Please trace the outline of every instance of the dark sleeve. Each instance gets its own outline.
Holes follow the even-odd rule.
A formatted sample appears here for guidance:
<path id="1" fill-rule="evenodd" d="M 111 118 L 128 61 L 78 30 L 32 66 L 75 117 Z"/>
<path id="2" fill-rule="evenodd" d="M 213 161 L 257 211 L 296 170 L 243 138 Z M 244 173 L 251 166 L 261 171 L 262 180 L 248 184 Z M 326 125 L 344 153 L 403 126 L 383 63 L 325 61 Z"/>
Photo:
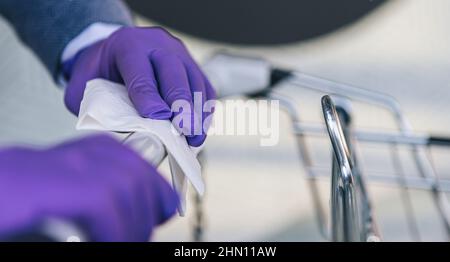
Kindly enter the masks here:
<path id="1" fill-rule="evenodd" d="M 84 29 L 91 24 L 97 22 L 131 25 L 132 21 L 129 10 L 121 0 L 0 0 L 0 13 L 12 24 L 21 40 L 30 47 L 48 69 L 51 74 L 55 77 L 59 70 L 61 55 L 66 45 Z"/>

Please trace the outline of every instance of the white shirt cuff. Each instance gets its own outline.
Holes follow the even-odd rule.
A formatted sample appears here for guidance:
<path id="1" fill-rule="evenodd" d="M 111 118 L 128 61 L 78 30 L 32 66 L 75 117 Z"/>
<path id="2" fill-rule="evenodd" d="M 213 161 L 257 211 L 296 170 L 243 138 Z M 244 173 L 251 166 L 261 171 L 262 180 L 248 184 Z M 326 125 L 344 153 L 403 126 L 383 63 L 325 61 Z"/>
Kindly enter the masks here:
<path id="1" fill-rule="evenodd" d="M 87 47 L 95 43 L 108 37 L 114 32 L 119 29 L 123 25 L 114 24 L 110 24 L 101 22 L 97 22 L 92 24 L 83 30 L 80 34 L 70 41 L 64 49 L 60 61 L 61 64 L 73 58 L 78 52 Z M 57 81 L 61 87 L 66 86 L 67 82 L 62 73 L 59 73 Z"/>
<path id="2" fill-rule="evenodd" d="M 62 63 L 72 58 L 81 50 L 86 47 L 106 38 L 121 27 L 122 25 L 98 22 L 92 24 L 83 30 L 80 34 L 70 41 L 64 49 L 61 58 L 61 63 Z"/>

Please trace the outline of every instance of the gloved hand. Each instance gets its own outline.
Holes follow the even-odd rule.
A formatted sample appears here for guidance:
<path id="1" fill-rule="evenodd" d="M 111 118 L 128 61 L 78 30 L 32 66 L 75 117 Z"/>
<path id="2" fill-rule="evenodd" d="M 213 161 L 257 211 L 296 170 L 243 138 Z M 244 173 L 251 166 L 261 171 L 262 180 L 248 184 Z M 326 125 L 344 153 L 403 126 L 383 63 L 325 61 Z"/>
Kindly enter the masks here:
<path id="1" fill-rule="evenodd" d="M 86 82 L 95 78 L 103 78 L 115 82 L 125 84 L 132 102 L 141 116 L 154 119 L 171 119 L 182 112 L 172 114 L 171 107 L 174 101 L 181 99 L 189 102 L 191 106 L 190 120 L 192 125 L 184 125 L 177 127 L 186 135 L 188 143 L 192 146 L 200 146 L 207 137 L 202 127 L 202 134 L 193 135 L 194 125 L 200 125 L 200 114 L 204 120 L 210 113 L 195 112 L 193 108 L 193 92 L 202 92 L 202 105 L 208 100 L 215 98 L 215 92 L 211 85 L 191 56 L 182 42 L 160 27 L 141 28 L 133 27 L 123 27 L 104 40 L 98 42 L 80 52 L 72 61 L 66 62 L 63 66 L 63 71 L 69 80 L 65 95 L 65 103 L 71 112 L 78 114 Z"/>
<path id="2" fill-rule="evenodd" d="M 35 229 L 43 220 L 50 217 L 76 223 L 88 232 L 91 239 L 95 241 L 147 241 L 154 227 L 162 223 L 174 214 L 178 203 L 178 198 L 166 181 L 159 175 L 155 169 L 133 151 L 122 145 L 114 139 L 105 135 L 96 135 L 65 143 L 48 149 L 40 150 L 15 147 L 0 151 L 0 238 L 7 237 L 11 234 Z"/>

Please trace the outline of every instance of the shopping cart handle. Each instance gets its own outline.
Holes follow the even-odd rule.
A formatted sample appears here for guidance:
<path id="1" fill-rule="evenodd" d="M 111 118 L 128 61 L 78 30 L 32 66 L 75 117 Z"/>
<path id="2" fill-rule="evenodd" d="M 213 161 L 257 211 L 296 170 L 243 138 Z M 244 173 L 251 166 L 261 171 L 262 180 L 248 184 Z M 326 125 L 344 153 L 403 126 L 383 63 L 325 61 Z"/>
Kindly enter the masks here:
<path id="1" fill-rule="evenodd" d="M 209 59 L 202 67 L 204 72 L 215 88 L 219 98 L 236 95 L 245 95 L 252 98 L 266 97 L 272 88 L 284 80 L 292 76 L 292 71 L 274 67 L 267 61 L 261 58 L 235 55 L 224 52 L 218 52 Z"/>
<path id="2" fill-rule="evenodd" d="M 444 146 L 449 146 L 450 148 L 450 137 L 438 136 L 430 136 L 428 139 L 428 143 L 429 145 Z"/>

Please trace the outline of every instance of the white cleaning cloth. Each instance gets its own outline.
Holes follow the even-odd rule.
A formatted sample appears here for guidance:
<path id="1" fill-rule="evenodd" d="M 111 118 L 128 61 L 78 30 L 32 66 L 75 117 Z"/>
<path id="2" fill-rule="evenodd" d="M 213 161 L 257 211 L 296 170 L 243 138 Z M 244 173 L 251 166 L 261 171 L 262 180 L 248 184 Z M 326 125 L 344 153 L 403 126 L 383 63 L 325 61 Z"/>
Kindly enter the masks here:
<path id="1" fill-rule="evenodd" d="M 77 129 L 110 131 L 130 133 L 135 132 L 126 140 L 133 148 L 138 150 L 143 155 L 148 154 L 147 150 L 152 151 L 154 155 L 146 158 L 151 159 L 152 163 L 158 165 L 164 156 L 163 145 L 168 155 L 170 168 L 172 175 L 172 183 L 180 198 L 179 214 L 184 216 L 186 208 L 186 196 L 187 188 L 186 177 L 191 182 L 193 186 L 200 195 L 203 195 L 205 188 L 201 173 L 201 167 L 196 157 L 200 149 L 189 147 L 185 138 L 177 133 L 169 120 L 155 120 L 141 117 L 135 109 L 129 98 L 126 88 L 122 85 L 118 84 L 102 79 L 95 79 L 88 82 L 85 90 L 83 99 L 81 103 L 77 125 Z"/>

